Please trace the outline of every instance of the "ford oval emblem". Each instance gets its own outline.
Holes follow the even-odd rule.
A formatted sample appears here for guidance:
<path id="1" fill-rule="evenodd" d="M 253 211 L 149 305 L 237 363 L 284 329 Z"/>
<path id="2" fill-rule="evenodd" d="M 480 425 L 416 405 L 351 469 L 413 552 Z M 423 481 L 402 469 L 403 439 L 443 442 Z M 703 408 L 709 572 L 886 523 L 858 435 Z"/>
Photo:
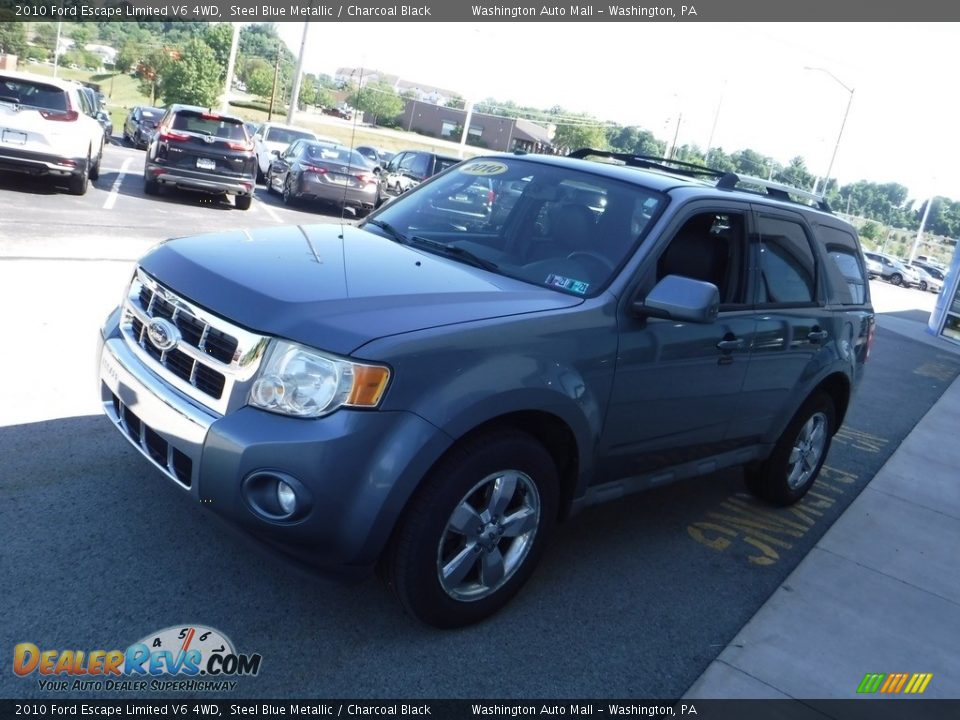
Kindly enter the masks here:
<path id="1" fill-rule="evenodd" d="M 170 351 L 177 346 L 181 339 L 181 335 L 179 329 L 171 322 L 163 318 L 153 318 L 147 326 L 147 335 L 152 345 L 162 352 Z"/>

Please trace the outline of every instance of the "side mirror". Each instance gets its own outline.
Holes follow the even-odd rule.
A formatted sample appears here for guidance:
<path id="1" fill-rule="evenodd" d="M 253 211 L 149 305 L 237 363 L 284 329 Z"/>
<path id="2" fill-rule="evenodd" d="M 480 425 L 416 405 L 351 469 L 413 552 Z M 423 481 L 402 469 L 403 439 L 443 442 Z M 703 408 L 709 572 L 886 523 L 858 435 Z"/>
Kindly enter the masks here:
<path id="1" fill-rule="evenodd" d="M 282 153 L 278 150 L 272 150 L 271 153 L 272 156 L 279 158 L 281 154 Z"/>
<path id="2" fill-rule="evenodd" d="M 383 168 L 379 166 L 375 166 L 373 169 L 373 173 L 378 175 L 382 173 L 383 169 Z"/>
<path id="3" fill-rule="evenodd" d="M 708 324 L 715 321 L 719 307 L 719 292 L 717 287 L 710 283 L 675 275 L 668 275 L 659 282 L 644 299 L 635 301 L 632 306 L 633 312 L 639 317 L 653 317 L 702 324 Z"/>

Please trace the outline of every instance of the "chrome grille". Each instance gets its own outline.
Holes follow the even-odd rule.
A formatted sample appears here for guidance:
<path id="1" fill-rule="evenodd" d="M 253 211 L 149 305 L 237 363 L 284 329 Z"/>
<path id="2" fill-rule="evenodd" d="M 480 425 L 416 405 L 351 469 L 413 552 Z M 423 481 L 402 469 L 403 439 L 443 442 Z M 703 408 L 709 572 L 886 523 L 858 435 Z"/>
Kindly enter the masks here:
<path id="1" fill-rule="evenodd" d="M 181 297 L 138 268 L 124 303 L 121 330 L 127 343 L 145 363 L 172 385 L 202 404 L 222 414 L 244 400 L 231 397 L 235 384 L 250 380 L 258 367 L 268 338 L 247 331 L 202 309 Z M 175 325 L 181 336 L 175 347 L 164 350 L 157 348 L 149 339 L 147 328 L 153 318 L 162 318 Z"/>

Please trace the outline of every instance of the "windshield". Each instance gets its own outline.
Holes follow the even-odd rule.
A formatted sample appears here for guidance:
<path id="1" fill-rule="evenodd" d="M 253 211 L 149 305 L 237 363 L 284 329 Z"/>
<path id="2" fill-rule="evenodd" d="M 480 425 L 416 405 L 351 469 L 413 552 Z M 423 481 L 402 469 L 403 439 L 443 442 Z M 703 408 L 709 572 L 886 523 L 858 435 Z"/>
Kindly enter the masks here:
<path id="1" fill-rule="evenodd" d="M 591 296 L 601 291 L 631 254 L 665 204 L 665 196 L 647 188 L 596 175 L 507 157 L 468 161 L 391 202 L 375 216 L 407 238 L 419 237 L 459 249 L 461 257 L 451 252 L 450 257 L 466 262 L 466 253 L 496 266 L 497 273 L 576 295 Z"/>
<path id="2" fill-rule="evenodd" d="M 172 126 L 173 129 L 236 141 L 243 141 L 247 138 L 245 130 L 241 122 L 235 119 L 221 116 L 211 113 L 201 113 L 189 110 L 181 110 L 174 115 Z"/>

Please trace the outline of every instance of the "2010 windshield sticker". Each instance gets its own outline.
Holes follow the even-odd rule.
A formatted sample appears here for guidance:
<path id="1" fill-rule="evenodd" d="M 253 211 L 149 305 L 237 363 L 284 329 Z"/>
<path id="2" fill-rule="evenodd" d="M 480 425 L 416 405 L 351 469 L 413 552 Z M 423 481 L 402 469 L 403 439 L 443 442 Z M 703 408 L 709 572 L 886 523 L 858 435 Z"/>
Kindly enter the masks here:
<path id="1" fill-rule="evenodd" d="M 501 174 L 507 172 L 508 166 L 502 162 L 492 161 L 484 161 L 480 162 L 476 162 L 465 165 L 460 171 L 465 174 L 479 176 L 492 176 Z"/>
<path id="2" fill-rule="evenodd" d="M 547 285 L 564 289 L 581 295 L 586 293 L 589 287 L 590 283 L 554 274 L 547 276 L 546 283 Z"/>

